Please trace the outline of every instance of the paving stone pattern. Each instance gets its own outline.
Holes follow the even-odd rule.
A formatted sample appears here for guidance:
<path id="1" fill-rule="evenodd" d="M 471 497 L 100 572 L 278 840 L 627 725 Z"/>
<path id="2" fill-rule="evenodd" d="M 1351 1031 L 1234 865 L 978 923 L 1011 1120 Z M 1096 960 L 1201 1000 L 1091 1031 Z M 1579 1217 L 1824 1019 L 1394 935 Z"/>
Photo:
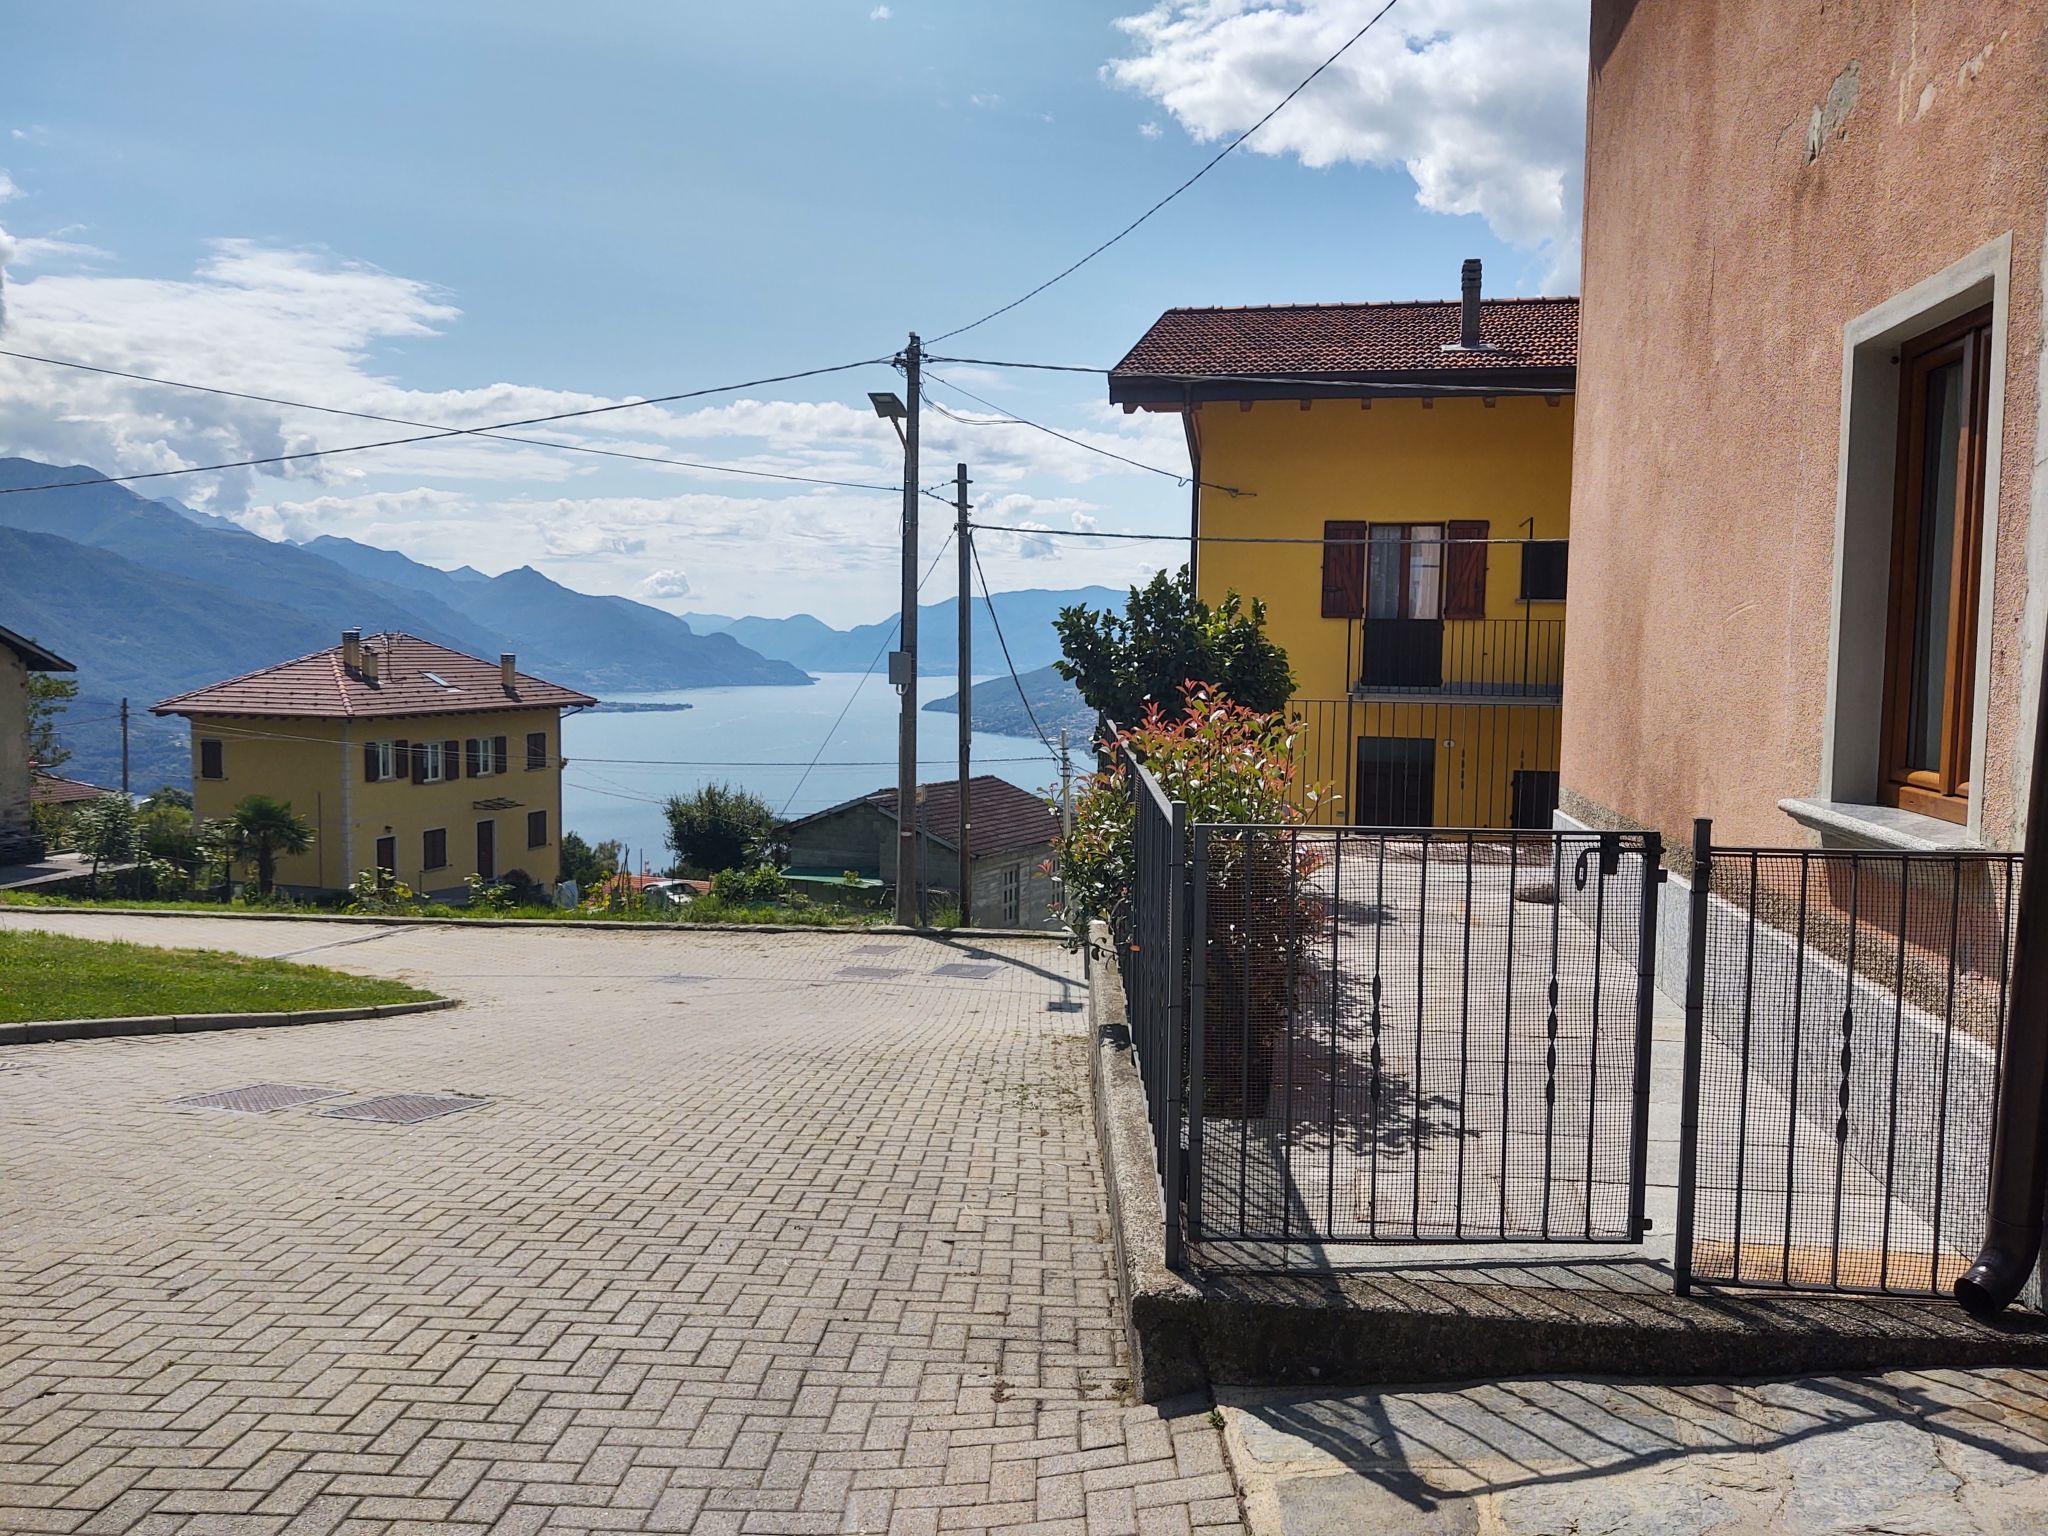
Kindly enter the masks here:
<path id="1" fill-rule="evenodd" d="M 0 1050 L 0 1532 L 336 1533 L 597 1531 L 1157 1533 L 1238 1530 L 1238 1504 L 1205 1403 L 1168 1411 L 1128 1405 L 1098 1161 L 1087 1115 L 1077 962 L 1047 943 L 889 941 L 888 979 L 843 974 L 878 943 L 828 935 L 612 935 L 11 914 L 0 924 L 305 958 L 414 979 L 470 1000 L 452 1013 L 281 1029 L 20 1046 Z M 259 1115 L 175 1107 L 178 1097 L 267 1083 L 329 1085 L 351 1096 Z M 319 1111 L 392 1092 L 481 1096 L 488 1104 L 409 1126 L 343 1119 Z M 957 962 L 999 965 L 986 982 L 931 976 Z"/>

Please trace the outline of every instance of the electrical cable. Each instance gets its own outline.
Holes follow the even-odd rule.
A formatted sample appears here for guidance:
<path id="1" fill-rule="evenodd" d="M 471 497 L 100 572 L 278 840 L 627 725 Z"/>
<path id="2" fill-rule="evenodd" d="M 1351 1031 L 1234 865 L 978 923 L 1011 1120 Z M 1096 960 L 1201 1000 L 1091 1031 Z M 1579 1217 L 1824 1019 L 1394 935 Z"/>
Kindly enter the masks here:
<path id="1" fill-rule="evenodd" d="M 1150 533 L 1048 528 L 975 522 L 968 525 L 975 530 L 1008 532 L 1033 536 L 1161 542 L 1188 542 L 1190 535 L 1182 533 Z M 1196 542 L 1209 543 L 1353 547 L 1368 546 L 1375 542 L 1369 538 L 1333 538 L 1273 536 L 1241 536 L 1202 534 L 1195 536 Z M 1462 545 L 1491 545 L 1518 546 L 1566 543 L 1566 539 L 1522 538 L 1445 538 L 1435 539 L 1408 539 L 1388 542 L 1435 547 Z"/>
<path id="2" fill-rule="evenodd" d="M 1363 25 L 1258 120 L 1223 147 L 1209 161 L 1128 224 L 1067 267 L 1015 299 L 971 321 L 932 338 L 933 345 L 976 328 L 1024 304 L 1067 277 L 1125 238 L 1202 178 L 1281 111 L 1378 24 L 1399 0 L 1387 0 Z"/>
<path id="3" fill-rule="evenodd" d="M 847 363 L 647 398 L 503 422 L 474 428 L 436 430 L 418 435 L 173 469 L 0 488 L 0 496 L 108 484 L 116 484 L 313 459 L 459 437 L 485 437 L 514 428 L 530 426 L 664 404 L 888 363 L 888 358 L 871 358 Z"/>
<path id="4" fill-rule="evenodd" d="M 999 421 L 975 421 L 950 410 L 936 401 L 926 401 L 932 408 L 954 420 L 970 426 L 984 426 L 1010 424 L 1026 426 L 1083 449 L 1143 470 L 1172 479 L 1179 485 L 1198 484 L 1204 488 L 1221 491 L 1235 498 L 1257 494 L 1233 487 L 1206 481 L 1196 481 L 1189 475 L 1148 464 L 1086 442 L 1032 420 L 1010 413 L 984 398 L 926 370 L 923 376 L 999 414 Z"/>
<path id="5" fill-rule="evenodd" d="M 982 595 L 1012 680 L 1027 714 L 1042 744 L 1057 764 L 1063 760 L 1061 753 L 1048 738 L 1036 715 L 1016 669 L 979 560 L 978 550 L 970 540 L 969 549 Z"/>
<path id="6" fill-rule="evenodd" d="M 1349 391 L 1371 391 L 1408 396 L 1425 387 L 1430 395 L 1454 395 L 1488 397 L 1533 397 L 1556 398 L 1576 393 L 1571 387 L 1501 383 L 1460 384 L 1432 382 L 1422 387 L 1412 382 L 1350 378 L 1339 375 L 1266 374 L 1229 371 L 1187 372 L 1145 370 L 1137 375 L 1147 380 L 1201 384 L 1249 383 Z M 927 356 L 925 362 L 968 364 L 987 367 L 1113 376 L 1117 370 L 1098 366 L 1053 364 L 1023 361 Z"/>

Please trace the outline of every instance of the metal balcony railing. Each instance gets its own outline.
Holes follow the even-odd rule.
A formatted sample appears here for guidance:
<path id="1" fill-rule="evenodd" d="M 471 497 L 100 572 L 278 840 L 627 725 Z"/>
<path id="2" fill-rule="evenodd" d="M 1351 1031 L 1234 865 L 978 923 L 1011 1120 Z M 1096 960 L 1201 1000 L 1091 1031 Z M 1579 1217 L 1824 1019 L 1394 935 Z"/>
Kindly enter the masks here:
<path id="1" fill-rule="evenodd" d="M 1559 700 L 1562 691 L 1564 620 L 1482 619 L 1461 620 L 1368 618 L 1354 622 L 1354 692 L 1359 695 L 1424 695 L 1548 701 Z"/>

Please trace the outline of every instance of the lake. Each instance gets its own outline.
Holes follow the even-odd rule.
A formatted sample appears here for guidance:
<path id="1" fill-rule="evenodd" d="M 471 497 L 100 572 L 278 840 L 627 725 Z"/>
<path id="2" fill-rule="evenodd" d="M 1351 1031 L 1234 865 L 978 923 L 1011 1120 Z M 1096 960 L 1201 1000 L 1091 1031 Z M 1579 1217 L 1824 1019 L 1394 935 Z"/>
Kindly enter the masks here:
<path id="1" fill-rule="evenodd" d="M 607 696 L 624 703 L 688 702 L 688 711 L 576 714 L 563 721 L 564 826 L 592 843 L 613 838 L 627 844 L 635 867 L 665 868 L 669 860 L 660 803 L 666 796 L 717 781 L 748 788 L 786 816 L 802 815 L 894 784 L 898 699 L 894 689 L 878 676 L 824 673 L 810 687 L 734 687 Z M 974 772 L 994 774 L 1035 792 L 1057 787 L 1058 763 L 1035 739 L 976 732 L 972 741 Z M 950 779 L 956 771 L 957 716 L 919 710 L 919 781 Z M 952 679 L 921 678 L 921 702 L 954 693 Z M 844 709 L 844 717 L 808 776 L 804 768 Z M 1081 740 L 1071 753 L 1077 775 L 1093 767 Z"/>

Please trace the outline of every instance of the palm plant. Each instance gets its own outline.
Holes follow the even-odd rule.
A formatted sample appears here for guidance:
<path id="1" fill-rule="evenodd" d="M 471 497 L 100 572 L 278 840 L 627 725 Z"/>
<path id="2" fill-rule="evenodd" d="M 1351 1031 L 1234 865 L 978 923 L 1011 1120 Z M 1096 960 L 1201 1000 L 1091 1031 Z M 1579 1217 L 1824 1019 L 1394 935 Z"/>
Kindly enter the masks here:
<path id="1" fill-rule="evenodd" d="M 290 804 L 262 795 L 250 795 L 237 804 L 228 822 L 238 854 L 254 862 L 259 892 L 266 897 L 273 892 L 278 857 L 302 854 L 310 848 L 315 835 L 309 822 L 294 812 Z"/>

